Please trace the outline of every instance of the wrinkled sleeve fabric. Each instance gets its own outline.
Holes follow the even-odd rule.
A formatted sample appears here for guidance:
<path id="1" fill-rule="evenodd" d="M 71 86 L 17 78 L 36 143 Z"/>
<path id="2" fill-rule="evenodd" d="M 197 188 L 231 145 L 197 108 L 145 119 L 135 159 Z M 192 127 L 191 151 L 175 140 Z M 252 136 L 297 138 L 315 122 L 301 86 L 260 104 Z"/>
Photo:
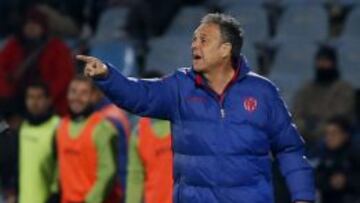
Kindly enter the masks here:
<path id="1" fill-rule="evenodd" d="M 279 163 L 280 170 L 285 179 L 291 195 L 292 202 L 303 201 L 311 202 L 315 200 L 315 190 L 313 169 L 309 164 L 305 156 L 304 143 L 296 128 L 296 127 L 292 121 L 291 115 L 279 93 L 278 89 L 273 85 L 271 85 L 269 97 L 270 106 L 269 117 L 270 120 L 269 125 L 269 129 L 271 137 L 271 149 Z"/>
<path id="2" fill-rule="evenodd" d="M 127 78 L 117 71 L 115 67 L 110 64 L 106 64 L 109 70 L 109 73 L 107 77 L 103 79 L 96 79 L 95 83 L 106 95 L 114 103 L 120 107 L 132 113 L 142 116 L 171 120 L 176 106 L 176 74 L 167 77 L 162 79 L 158 79 L 144 80 L 132 78 Z"/>

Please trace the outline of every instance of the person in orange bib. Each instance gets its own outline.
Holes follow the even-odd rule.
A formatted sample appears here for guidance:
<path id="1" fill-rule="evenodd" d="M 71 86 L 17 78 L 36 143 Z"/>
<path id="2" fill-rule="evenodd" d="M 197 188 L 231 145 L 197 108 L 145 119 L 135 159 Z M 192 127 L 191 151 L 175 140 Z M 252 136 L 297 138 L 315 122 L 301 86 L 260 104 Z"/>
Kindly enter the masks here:
<path id="1" fill-rule="evenodd" d="M 145 118 L 140 118 L 137 128 L 130 139 L 128 174 L 127 178 L 126 199 L 126 203 L 172 203 L 173 179 L 172 154 L 172 145 L 170 131 L 170 122 L 168 121 Z"/>
<path id="2" fill-rule="evenodd" d="M 93 92 L 92 101 L 94 105 L 96 111 L 102 113 L 104 117 L 110 121 L 115 127 L 117 131 L 118 135 L 118 152 L 117 156 L 118 164 L 118 174 L 121 186 L 121 188 L 125 190 L 126 184 L 127 165 L 128 149 L 128 145 L 129 139 L 131 132 L 131 126 L 126 112 L 115 105 L 107 98 L 103 94 L 99 89 L 95 88 Z"/>
<path id="3" fill-rule="evenodd" d="M 116 158 L 117 150 L 116 144 L 117 134 L 115 127 L 110 122 L 105 119 L 101 113 L 93 111 L 93 106 L 91 103 L 91 97 L 93 89 L 93 85 L 89 79 L 81 77 L 77 77 L 71 83 L 67 94 L 71 115 L 62 119 L 57 131 L 57 146 L 59 170 L 59 178 L 62 203 L 115 203 L 120 202 L 121 196 L 121 189 L 116 178 L 117 162 Z"/>

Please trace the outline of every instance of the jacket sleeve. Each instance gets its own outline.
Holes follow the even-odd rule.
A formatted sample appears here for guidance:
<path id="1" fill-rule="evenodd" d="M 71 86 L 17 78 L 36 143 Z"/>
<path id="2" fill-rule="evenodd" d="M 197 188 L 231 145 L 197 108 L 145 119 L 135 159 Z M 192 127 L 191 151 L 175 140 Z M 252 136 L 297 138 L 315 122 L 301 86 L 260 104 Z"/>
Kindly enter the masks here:
<path id="1" fill-rule="evenodd" d="M 276 87 L 273 86 L 272 89 L 270 99 L 270 113 L 269 117 L 270 119 L 269 126 L 271 138 L 271 148 L 273 153 L 278 161 L 281 172 L 285 179 L 291 195 L 292 202 L 301 201 L 314 201 L 315 197 L 315 188 L 312 168 L 308 163 L 304 154 L 304 142 L 293 123 L 289 112 Z"/>
<path id="2" fill-rule="evenodd" d="M 163 79 L 143 80 L 131 78 L 127 78 L 119 73 L 111 64 L 107 64 L 109 71 L 108 77 L 104 79 L 99 79 L 95 80 L 97 85 L 106 95 L 114 103 L 120 107 L 130 112 L 141 116 L 152 117 L 170 120 L 174 111 L 176 105 L 175 94 L 176 76 L 174 75 L 167 77 Z"/>

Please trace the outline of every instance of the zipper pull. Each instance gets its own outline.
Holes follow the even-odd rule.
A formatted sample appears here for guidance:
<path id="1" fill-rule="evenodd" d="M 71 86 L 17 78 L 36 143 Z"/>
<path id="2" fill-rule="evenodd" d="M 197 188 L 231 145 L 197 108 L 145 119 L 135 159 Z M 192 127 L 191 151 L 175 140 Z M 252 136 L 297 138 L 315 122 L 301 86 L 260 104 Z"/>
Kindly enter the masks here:
<path id="1" fill-rule="evenodd" d="M 225 109 L 221 108 L 220 112 L 221 114 L 221 118 L 225 118 Z"/>

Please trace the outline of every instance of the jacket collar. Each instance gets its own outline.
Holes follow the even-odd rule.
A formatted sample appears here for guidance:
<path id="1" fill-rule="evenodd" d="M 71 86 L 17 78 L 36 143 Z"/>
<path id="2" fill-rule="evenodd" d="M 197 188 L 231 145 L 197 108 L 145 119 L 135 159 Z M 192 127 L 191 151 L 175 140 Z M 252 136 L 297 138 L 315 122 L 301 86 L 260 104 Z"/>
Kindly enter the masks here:
<path id="1" fill-rule="evenodd" d="M 233 82 L 239 81 L 242 79 L 250 72 L 250 68 L 247 61 L 246 57 L 242 55 L 240 55 L 237 67 L 236 66 L 236 70 L 233 80 L 232 78 Z M 205 85 L 206 81 L 202 74 L 195 71 L 193 67 L 192 66 L 190 74 L 193 78 L 195 80 L 195 84 L 198 86 L 202 86 Z"/>

